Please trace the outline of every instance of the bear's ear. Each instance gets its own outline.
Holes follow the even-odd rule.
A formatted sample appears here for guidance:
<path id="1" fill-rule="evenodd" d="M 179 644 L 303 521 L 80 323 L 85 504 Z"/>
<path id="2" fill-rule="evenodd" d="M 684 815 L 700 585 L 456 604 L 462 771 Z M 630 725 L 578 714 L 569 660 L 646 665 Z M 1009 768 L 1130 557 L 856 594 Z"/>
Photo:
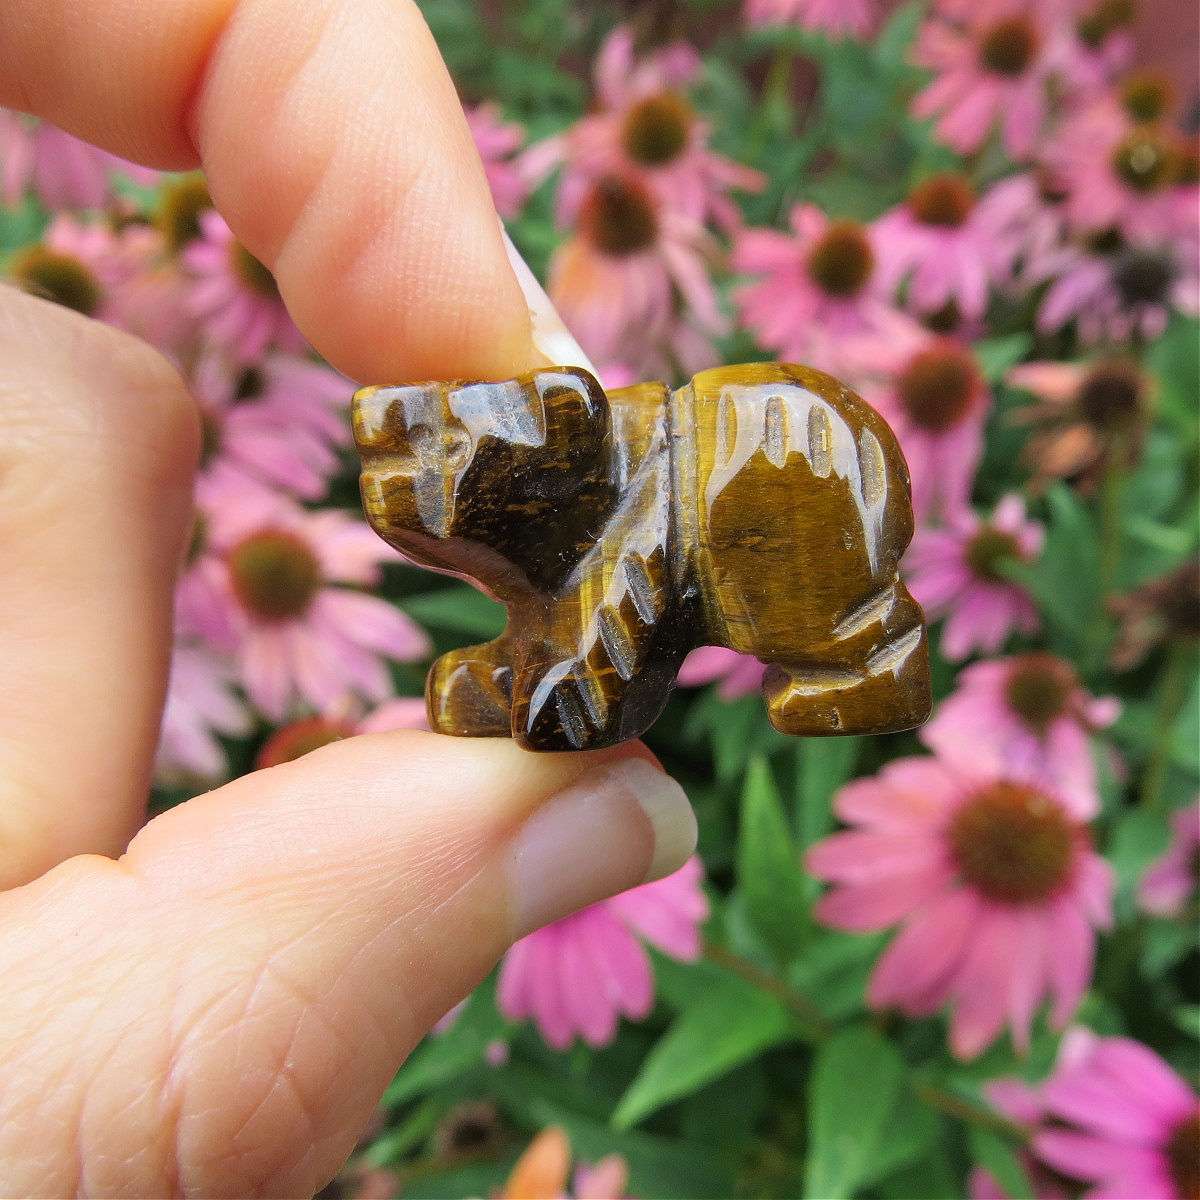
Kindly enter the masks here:
<path id="1" fill-rule="evenodd" d="M 408 454 L 414 449 L 410 442 L 411 427 L 416 424 L 440 429 L 449 415 L 446 383 L 429 383 L 412 385 L 384 386 L 373 385 L 361 388 L 353 396 L 351 412 L 355 442 L 360 456 L 365 457 L 377 454 Z"/>
<path id="2" fill-rule="evenodd" d="M 564 445 L 575 439 L 585 439 L 596 442 L 602 440 L 609 432 L 609 407 L 606 394 L 600 384 L 590 372 L 578 367 L 561 367 L 532 373 L 529 382 L 540 403 L 547 444 Z"/>

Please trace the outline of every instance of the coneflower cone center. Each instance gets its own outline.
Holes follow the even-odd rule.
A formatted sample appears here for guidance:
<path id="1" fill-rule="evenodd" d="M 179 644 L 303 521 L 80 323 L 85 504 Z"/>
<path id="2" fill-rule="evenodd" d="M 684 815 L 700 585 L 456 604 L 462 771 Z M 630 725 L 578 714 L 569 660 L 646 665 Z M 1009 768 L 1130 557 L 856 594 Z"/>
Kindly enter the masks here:
<path id="1" fill-rule="evenodd" d="M 998 781 L 971 796 L 956 812 L 947 830 L 951 853 L 961 879 L 990 900 L 1005 904 L 1030 904 L 1044 902 L 1058 892 L 1070 877 L 1075 851 L 1075 830 L 1057 803 L 1039 791 L 1022 784 Z"/>
<path id="2" fill-rule="evenodd" d="M 958 173 L 948 172 L 934 176 L 917 186 L 910 195 L 908 203 L 911 212 L 922 224 L 951 228 L 959 227 L 964 224 L 974 207 L 976 199 L 974 190 L 966 177 Z"/>
<path id="3" fill-rule="evenodd" d="M 1164 1150 L 1176 1196 L 1181 1200 L 1200 1200 L 1200 1112 L 1187 1118 L 1174 1129 L 1165 1145 Z"/>
<path id="4" fill-rule="evenodd" d="M 282 530 L 265 530 L 252 534 L 233 547 L 228 558 L 234 592 L 248 611 L 265 621 L 282 621 L 302 617 L 321 588 L 322 576 L 318 560 L 309 545 L 295 534 Z"/>
<path id="5" fill-rule="evenodd" d="M 1171 287 L 1175 280 L 1175 270 L 1172 261 L 1164 251 L 1154 249 L 1130 248 L 1120 252 L 1113 268 L 1113 281 L 1123 302 L 1130 306 L 1163 304 L 1167 301 Z"/>
<path id="6" fill-rule="evenodd" d="M 1004 563 L 1018 560 L 1022 557 L 1019 545 L 1014 536 L 990 526 L 984 526 L 974 536 L 967 545 L 965 554 L 967 565 L 978 578 L 992 582 L 1001 582 L 1004 578 L 999 569 Z"/>
<path id="7" fill-rule="evenodd" d="M 1126 110 L 1136 122 L 1153 122 L 1165 117 L 1174 103 L 1174 89 L 1170 78 L 1161 72 L 1152 70 L 1138 71 L 1126 79 L 1121 87 L 1121 100 Z"/>
<path id="8" fill-rule="evenodd" d="M 265 298 L 279 300 L 279 291 L 275 278 L 269 269 L 237 241 L 230 243 L 230 260 L 237 277 L 252 291 Z"/>
<path id="9" fill-rule="evenodd" d="M 199 410 L 200 432 L 200 465 L 204 466 L 211 462 L 219 453 L 222 442 L 221 420 L 219 414 L 201 406 Z"/>
<path id="10" fill-rule="evenodd" d="M 1172 635 L 1192 639 L 1200 638 L 1200 574 L 1194 561 L 1172 575 L 1159 600 L 1159 609 L 1166 621 Z"/>
<path id="11" fill-rule="evenodd" d="M 631 160 L 648 167 L 661 167 L 675 160 L 688 147 L 695 118 L 694 111 L 686 99 L 674 92 L 665 92 L 645 98 L 633 105 L 625 117 L 621 134 L 622 145 Z"/>
<path id="12" fill-rule="evenodd" d="M 350 724 L 325 717 L 316 716 L 294 722 L 279 729 L 263 744 L 256 757 L 256 767 L 261 768 L 279 765 L 299 758 L 317 749 L 353 735 L 355 731 Z"/>
<path id="13" fill-rule="evenodd" d="M 496 1145 L 502 1134 L 501 1122 L 495 1106 L 488 1102 L 466 1103 L 451 1111 L 436 1132 L 435 1140 L 444 1153 L 459 1154 L 478 1154 Z"/>
<path id="14" fill-rule="evenodd" d="M 1014 16 L 995 23 L 986 30 L 979 44 L 979 59 L 982 66 L 989 72 L 1008 78 L 1018 77 L 1028 68 L 1040 46 L 1040 36 L 1032 21 L 1022 16 Z"/>
<path id="15" fill-rule="evenodd" d="M 808 272 L 815 283 L 830 296 L 841 298 L 852 298 L 860 293 L 870 277 L 875 265 L 875 256 L 865 229 L 859 222 L 846 220 L 833 222 L 810 250 L 807 262 Z"/>
<path id="16" fill-rule="evenodd" d="M 897 378 L 896 384 L 898 397 L 913 424 L 924 430 L 935 433 L 944 432 L 956 426 L 967 414 L 981 384 L 981 379 L 975 359 L 968 349 L 946 341 L 922 351 L 913 357 Z"/>
<path id="17" fill-rule="evenodd" d="M 1051 724 L 1066 712 L 1075 689 L 1075 680 L 1072 670 L 1054 655 L 1043 653 L 1032 653 L 1021 657 L 1011 665 L 1005 688 L 1006 701 L 1027 726 L 1039 734 L 1044 734 Z"/>
<path id="18" fill-rule="evenodd" d="M 213 205 L 204 177 L 199 174 L 189 174 L 164 186 L 154 218 L 154 223 L 161 233 L 168 250 L 174 254 L 201 235 L 200 216 Z"/>
<path id="19" fill-rule="evenodd" d="M 1076 29 L 1081 41 L 1092 49 L 1100 47 L 1113 33 L 1132 24 L 1136 16 L 1136 8 L 1134 0 L 1102 0 L 1078 20 Z"/>
<path id="20" fill-rule="evenodd" d="M 609 178 L 597 183 L 585 201 L 580 214 L 581 226 L 589 240 L 602 252 L 615 257 L 626 257 L 645 251 L 655 244 L 658 233 L 658 219 L 653 199 L 645 188 L 632 181 Z"/>
<path id="21" fill-rule="evenodd" d="M 252 365 L 245 368 L 239 376 L 234 389 L 233 400 L 237 403 L 257 398 L 262 394 L 266 386 L 266 376 L 260 367 Z"/>
<path id="22" fill-rule="evenodd" d="M 1140 126 L 1132 131 L 1117 147 L 1113 153 L 1113 169 L 1119 178 L 1134 191 L 1145 194 L 1156 192 L 1172 184 L 1175 180 L 1174 147 L 1162 132 L 1151 126 Z"/>
<path id="23" fill-rule="evenodd" d="M 29 247 L 17 255 L 10 264 L 9 273 L 25 290 L 87 316 L 94 316 L 99 309 L 103 299 L 103 286 L 89 267 L 76 257 L 40 244 Z"/>
<path id="24" fill-rule="evenodd" d="M 1080 386 L 1078 405 L 1083 416 L 1092 426 L 1105 431 L 1120 430 L 1135 422 L 1142 412 L 1144 392 L 1144 385 L 1140 373 L 1133 364 L 1119 361 L 1098 364 L 1085 378 Z"/>

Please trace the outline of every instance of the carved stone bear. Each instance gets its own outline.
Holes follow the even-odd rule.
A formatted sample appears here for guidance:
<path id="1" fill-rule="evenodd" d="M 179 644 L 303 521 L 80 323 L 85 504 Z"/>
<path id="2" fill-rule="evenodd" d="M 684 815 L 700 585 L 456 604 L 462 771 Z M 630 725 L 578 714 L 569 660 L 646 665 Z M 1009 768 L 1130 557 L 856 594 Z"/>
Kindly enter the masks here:
<path id="1" fill-rule="evenodd" d="M 434 730 L 457 735 L 508 735 L 533 750 L 590 749 L 641 735 L 661 712 L 686 652 L 703 644 L 721 645 L 756 656 L 768 665 L 764 687 L 771 723 L 783 733 L 805 735 L 881 732 L 915 727 L 929 714 L 930 686 L 923 614 L 896 574 L 913 531 L 908 474 L 894 435 L 876 412 L 832 377 L 797 365 L 753 364 L 705 371 L 674 393 L 658 382 L 605 392 L 588 372 L 574 368 L 547 369 L 509 381 L 366 387 L 354 396 L 354 429 L 363 464 L 361 489 L 368 520 L 383 538 L 417 564 L 467 579 L 509 607 L 508 629 L 495 641 L 442 655 L 426 683 L 430 722 Z"/>

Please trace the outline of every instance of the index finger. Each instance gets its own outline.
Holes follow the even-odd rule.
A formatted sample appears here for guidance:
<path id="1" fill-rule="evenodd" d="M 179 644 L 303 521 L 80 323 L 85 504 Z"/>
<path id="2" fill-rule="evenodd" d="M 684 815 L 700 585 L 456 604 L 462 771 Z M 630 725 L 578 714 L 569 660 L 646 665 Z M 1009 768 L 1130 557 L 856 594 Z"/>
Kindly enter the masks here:
<path id="1" fill-rule="evenodd" d="M 102 0 L 9 0 L 0 29 L 0 101 L 43 117 L 104 148 L 148 165 L 175 168 L 203 165 L 217 207 L 246 248 L 274 271 L 283 298 L 301 330 L 332 365 L 365 383 L 455 377 L 502 378 L 542 363 L 532 343 L 528 309 L 506 255 L 494 206 L 457 97 L 431 35 L 413 0 Z"/>

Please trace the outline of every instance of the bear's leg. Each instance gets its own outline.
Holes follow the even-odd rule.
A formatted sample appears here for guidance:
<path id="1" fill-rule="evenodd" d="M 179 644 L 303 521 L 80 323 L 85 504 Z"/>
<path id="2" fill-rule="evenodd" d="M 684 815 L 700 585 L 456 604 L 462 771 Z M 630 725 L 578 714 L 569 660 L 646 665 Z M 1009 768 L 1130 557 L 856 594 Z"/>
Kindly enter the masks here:
<path id="1" fill-rule="evenodd" d="M 686 648 L 663 644 L 663 656 L 646 662 L 636 676 L 624 679 L 610 668 L 597 670 L 586 658 L 562 661 L 547 669 L 543 666 L 518 671 L 515 678 L 512 727 L 513 737 L 526 749 L 538 751 L 590 750 L 610 746 L 641 735 L 657 719 L 666 703 Z"/>
<path id="2" fill-rule="evenodd" d="M 686 651 L 691 648 L 695 622 L 687 620 L 682 607 L 669 601 L 664 580 L 660 593 L 664 602 L 652 610 L 626 596 L 619 605 L 602 605 L 583 629 L 572 653 L 543 643 L 517 663 L 513 686 L 512 735 L 524 748 L 541 751 L 597 749 L 639 736 L 656 720 L 665 705 Z"/>
<path id="3" fill-rule="evenodd" d="M 835 654 L 805 662 L 769 663 L 763 686 L 770 722 L 781 733 L 799 736 L 884 733 L 909 729 L 921 724 L 928 715 L 931 704 L 927 641 L 924 626 L 919 621 L 901 624 L 900 630 L 875 627 L 874 644 L 862 654 Z M 860 636 L 851 639 L 860 644 Z"/>
<path id="4" fill-rule="evenodd" d="M 450 651 L 436 660 L 427 678 L 426 693 L 430 724 L 434 731 L 459 736 L 508 736 L 511 730 L 512 670 L 507 635 L 490 642 Z"/>

